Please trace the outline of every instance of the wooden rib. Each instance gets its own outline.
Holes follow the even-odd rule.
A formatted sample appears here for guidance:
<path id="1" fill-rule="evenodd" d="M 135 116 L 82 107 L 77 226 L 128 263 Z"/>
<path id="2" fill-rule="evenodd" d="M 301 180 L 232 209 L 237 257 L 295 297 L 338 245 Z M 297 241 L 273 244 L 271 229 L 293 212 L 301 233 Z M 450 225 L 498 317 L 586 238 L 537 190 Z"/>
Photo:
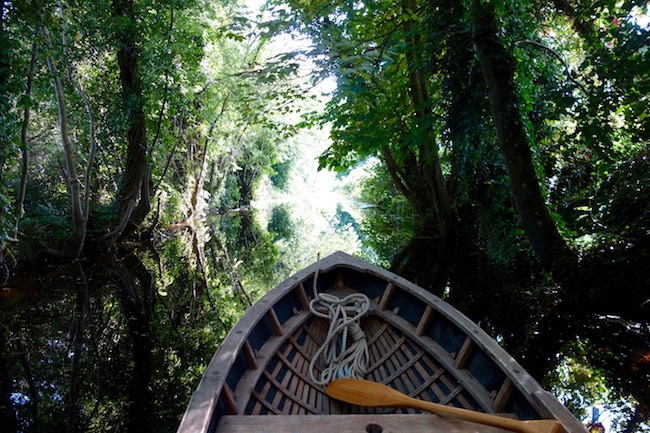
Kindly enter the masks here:
<path id="1" fill-rule="evenodd" d="M 405 337 L 401 337 L 400 342 L 392 347 L 390 349 L 383 352 L 383 356 L 372 366 L 366 371 L 370 372 L 373 371 L 381 365 L 385 364 L 386 362 L 394 353 L 399 347 L 399 343 L 400 345 L 406 339 Z M 380 353 L 382 352 L 381 350 Z"/>
<path id="2" fill-rule="evenodd" d="M 430 320 L 434 311 L 434 309 L 429 305 L 428 304 L 420 320 L 416 329 L 415 333 L 417 336 L 421 336 L 424 332 L 424 331 Z"/>
<path id="3" fill-rule="evenodd" d="M 313 407 L 315 408 L 316 406 L 316 397 L 318 392 L 315 390 L 314 385 L 310 383 L 308 396 L 307 403 Z M 319 411 L 315 412 L 318 413 L 318 412 Z"/>
<path id="4" fill-rule="evenodd" d="M 361 323 L 362 328 L 366 333 L 368 335 L 374 335 L 381 326 L 383 324 L 379 322 L 374 315 L 368 314 Z M 370 309 L 369 311 L 372 311 L 372 303 Z"/>
<path id="5" fill-rule="evenodd" d="M 282 413 L 285 413 L 283 409 L 280 409 L 280 403 L 282 400 L 283 396 L 297 402 L 294 396 L 290 395 L 287 390 L 288 385 L 290 381 L 293 376 L 287 371 L 284 376 L 281 382 L 277 380 L 277 378 L 271 375 L 266 371 L 264 374 L 269 381 L 275 386 L 276 392 L 273 401 L 270 403 Z"/>
<path id="6" fill-rule="evenodd" d="M 273 329 L 276 336 L 282 336 L 284 335 L 284 331 L 282 326 L 273 308 L 270 308 L 267 313 L 267 316 L 271 323 Z"/>
<path id="7" fill-rule="evenodd" d="M 445 405 L 450 403 L 454 398 L 460 394 L 463 389 L 464 389 L 462 385 L 459 385 L 449 393 L 440 403 L 441 404 Z"/>
<path id="8" fill-rule="evenodd" d="M 382 323 L 378 330 L 377 331 L 373 333 L 372 337 L 368 340 L 368 344 L 369 346 L 374 343 L 377 338 L 384 332 L 388 329 L 389 325 L 386 323 Z"/>
<path id="9" fill-rule="evenodd" d="M 311 391 L 311 384 L 308 382 L 306 382 L 304 387 L 303 388 L 303 392 L 301 396 L 300 395 L 300 400 L 307 404 L 307 406 L 311 406 L 309 404 L 309 398 Z"/>
<path id="10" fill-rule="evenodd" d="M 503 383 L 495 399 L 493 409 L 494 413 L 498 413 L 503 411 L 507 402 L 511 395 L 513 390 L 514 390 L 514 386 L 512 382 L 509 378 L 506 378 Z"/>
<path id="11" fill-rule="evenodd" d="M 323 396 L 326 394 L 317 391 L 316 394 L 315 402 L 315 406 L 317 409 L 317 413 L 324 413 L 323 407 L 324 407 L 324 400 Z"/>
<path id="12" fill-rule="evenodd" d="M 385 346 L 389 349 L 384 349 L 384 352 L 392 352 L 392 355 L 385 360 L 383 364 L 387 366 L 387 373 L 390 375 L 401 368 L 402 362 L 398 358 L 398 354 L 402 346 L 406 340 L 406 337 L 404 336 L 399 337 L 391 327 L 383 336 L 380 340 L 384 340 Z"/>
<path id="13" fill-rule="evenodd" d="M 394 289 L 394 286 L 392 282 L 389 282 L 382 296 L 381 300 L 379 304 L 379 309 L 381 310 L 385 310 L 388 302 L 391 296 Z"/>
<path id="14" fill-rule="evenodd" d="M 302 397 L 305 386 L 306 381 L 299 381 L 297 385 L 297 390 L 296 388 L 295 395 L 298 397 Z M 304 414 L 307 412 L 303 406 L 298 404 L 297 409 L 297 414 Z"/>
<path id="15" fill-rule="evenodd" d="M 228 413 L 233 415 L 237 414 L 237 405 L 232 390 L 226 382 L 223 387 L 222 393 L 221 395 L 225 406 Z"/>
<path id="16" fill-rule="evenodd" d="M 375 342 L 375 346 L 383 358 L 386 355 L 390 355 L 390 352 L 396 350 L 397 346 L 402 343 L 399 337 L 395 334 L 395 330 L 389 326 L 379 337 Z M 381 362 L 381 359 L 377 362 Z"/>
<path id="17" fill-rule="evenodd" d="M 409 369 L 417 362 L 418 362 L 424 353 L 424 352 L 425 351 L 421 350 L 412 357 L 398 370 L 393 373 L 392 375 L 387 378 L 387 381 L 390 382 L 403 373 L 408 369 Z"/>
<path id="18" fill-rule="evenodd" d="M 454 377 L 447 371 L 448 374 L 444 374 L 440 376 L 438 380 L 450 391 L 456 388 L 459 384 L 464 386 L 463 382 L 459 381 Z M 468 408 L 475 410 L 477 409 L 469 404 L 463 407 Z M 444 396 L 448 395 L 440 390 Z M 431 362 L 431 360 L 427 359 L 428 362 Z M 450 379 L 454 379 L 455 383 Z M 442 397 L 441 400 L 445 400 Z M 430 365 L 431 368 L 431 364 Z"/>
<path id="19" fill-rule="evenodd" d="M 376 344 L 372 344 L 374 345 L 368 345 L 368 355 L 369 353 L 368 362 L 368 370 L 366 371 L 369 371 L 370 366 L 371 366 L 375 365 L 377 361 L 381 356 L 382 355 L 378 352 Z"/>
<path id="20" fill-rule="evenodd" d="M 456 369 L 453 361 L 449 356 L 448 352 L 443 349 L 437 342 L 427 335 L 418 336 L 414 335 L 415 327 L 406 320 L 387 311 L 382 311 L 376 310 L 375 313 L 379 318 L 390 323 L 396 329 L 408 335 L 413 335 L 412 339 L 421 347 L 425 350 L 442 365 L 445 369 L 468 389 L 470 393 L 476 401 L 482 410 L 487 411 L 492 405 L 492 401 L 485 389 L 468 371 Z"/>
<path id="21" fill-rule="evenodd" d="M 324 326 L 315 325 L 313 323 L 317 321 L 315 317 L 309 324 L 303 327 L 306 333 L 312 340 L 316 342 L 323 341 L 325 338 L 316 338 L 321 335 L 324 337 L 327 333 L 327 329 L 324 328 Z"/>
<path id="22" fill-rule="evenodd" d="M 389 384 L 387 380 L 393 373 L 399 369 L 399 365 L 394 358 L 394 354 L 399 348 L 405 337 L 402 337 L 396 342 L 391 332 L 386 332 L 377 341 L 377 345 L 380 353 L 383 353 L 383 355 L 372 368 L 376 368 L 380 372 L 381 382 L 385 384 Z M 406 392 L 406 391 L 399 381 L 394 381 L 395 387 L 402 392 Z M 393 341 L 388 341 L 390 337 Z"/>
<path id="23" fill-rule="evenodd" d="M 312 355 L 307 352 L 302 346 L 298 344 L 293 335 L 290 339 L 294 346 L 302 356 L 306 359 L 311 360 L 312 356 Z"/>
<path id="24" fill-rule="evenodd" d="M 368 372 L 374 373 L 377 382 L 386 383 L 385 380 L 390 374 L 388 371 L 389 366 L 386 365 L 384 361 L 384 356 L 388 355 L 387 351 L 388 349 L 384 346 L 385 338 L 379 338 L 376 342 L 373 348 L 376 353 L 377 360 L 368 370 Z"/>
<path id="25" fill-rule="evenodd" d="M 480 409 L 476 409 L 475 406 L 470 403 L 471 402 L 461 394 L 456 397 L 456 400 L 461 404 L 461 408 L 468 409 L 476 411 L 480 411 Z"/>
<path id="26" fill-rule="evenodd" d="M 340 269 L 337 273 L 337 275 L 335 285 L 337 289 L 341 289 L 345 286 L 343 278 L 343 274 L 341 270 Z"/>
<path id="27" fill-rule="evenodd" d="M 294 375 L 292 379 L 291 385 L 287 390 L 291 395 L 296 396 L 297 396 L 297 391 L 299 384 L 303 382 L 302 377 L 298 375 Z M 301 405 L 299 404 L 294 404 L 291 408 L 290 414 L 297 414 Z M 301 356 L 300 359 L 304 361 L 304 360 Z"/>
<path id="28" fill-rule="evenodd" d="M 299 370 L 290 362 L 288 360 L 286 356 L 278 353 L 278 356 L 293 373 L 297 375 L 301 378 L 306 382 L 310 381 L 307 376 L 305 376 L 304 372 Z M 320 391 L 325 392 L 324 388 Z M 302 357 L 301 355 L 301 359 L 306 359 Z"/>
<path id="29" fill-rule="evenodd" d="M 277 385 L 272 381 L 266 380 L 261 392 L 254 394 L 263 400 L 272 407 L 272 403 L 267 401 L 266 399 L 271 388 Z M 282 367 L 283 364 L 278 361 L 272 373 L 269 373 L 265 368 L 261 377 L 265 377 L 268 379 L 269 375 L 273 377 L 277 375 Z M 239 407 L 239 413 L 242 414 L 245 412 L 245 408 L 243 404 Z M 255 391 L 256 385 L 251 388 Z"/>
<path id="30" fill-rule="evenodd" d="M 396 352 L 397 358 L 399 359 L 401 367 L 392 375 L 396 377 L 401 377 L 406 376 L 412 385 L 408 395 L 413 397 L 416 395 L 413 393 L 417 388 L 421 381 L 417 376 L 416 372 L 410 367 L 415 359 L 415 357 L 409 357 L 404 351 L 402 346 L 399 351 Z M 420 354 L 418 358 L 422 355 Z"/>
<path id="31" fill-rule="evenodd" d="M 245 340 L 244 344 L 242 348 L 244 355 L 245 358 L 250 369 L 254 370 L 258 368 L 258 363 L 255 354 L 249 341 L 250 340 Z"/>
<path id="32" fill-rule="evenodd" d="M 464 368 L 465 363 L 468 359 L 472 349 L 474 347 L 474 343 L 471 337 L 467 336 L 465 340 L 455 359 L 455 368 L 459 369 Z"/>
<path id="33" fill-rule="evenodd" d="M 271 377 L 267 370 L 263 373 L 277 388 L 274 398 L 271 404 L 283 413 L 285 413 L 283 409 L 280 408 L 280 404 L 282 400 L 283 395 L 286 394 L 286 390 L 292 376 L 292 372 L 287 363 L 285 363 L 281 358 L 287 359 L 292 350 L 293 346 L 291 344 L 287 344 L 284 351 L 279 351 L 276 353 L 279 359 L 278 363 L 279 369 L 278 367 Z M 277 378 L 279 374 L 284 369 L 286 370 L 281 382 Z"/>
<path id="34" fill-rule="evenodd" d="M 270 411 L 277 415 L 281 415 L 277 408 L 273 407 L 264 397 L 260 395 L 257 391 L 253 390 L 250 394 L 255 397 L 260 404 L 262 406 L 266 407 Z M 259 410 L 258 413 L 259 415 Z"/>
<path id="35" fill-rule="evenodd" d="M 295 292 L 299 300 L 301 306 L 303 310 L 305 310 L 309 309 L 309 300 L 303 285 L 301 282 L 297 287 L 296 286 Z"/>
<path id="36" fill-rule="evenodd" d="M 245 411 L 251 396 L 251 392 L 255 387 L 262 373 L 265 368 L 259 368 L 255 370 L 249 370 L 244 373 L 240 379 L 234 392 L 234 394 L 237 398 L 238 407 L 241 415 Z M 260 364 L 265 365 L 272 358 L 282 345 L 286 342 L 288 335 L 282 336 L 271 336 L 257 352 Z M 300 327 L 304 326 L 305 321 L 309 318 L 311 312 L 307 311 L 301 311 L 299 315 L 293 316 L 286 321 L 284 326 L 288 334 L 296 332 Z"/>
<path id="37" fill-rule="evenodd" d="M 435 373 L 424 381 L 416 391 L 415 395 L 418 396 L 428 389 L 432 387 L 435 383 L 445 372 L 445 368 L 439 368 Z M 444 394 L 436 385 L 436 389 L 432 389 L 438 398 L 438 401 L 442 400 L 445 396 L 445 392 Z"/>

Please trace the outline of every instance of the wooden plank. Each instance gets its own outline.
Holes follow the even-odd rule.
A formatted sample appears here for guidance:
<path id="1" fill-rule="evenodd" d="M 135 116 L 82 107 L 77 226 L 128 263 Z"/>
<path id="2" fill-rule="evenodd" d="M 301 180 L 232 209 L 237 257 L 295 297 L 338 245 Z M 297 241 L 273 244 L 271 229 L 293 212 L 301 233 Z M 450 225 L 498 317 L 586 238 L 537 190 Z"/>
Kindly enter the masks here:
<path id="1" fill-rule="evenodd" d="M 445 399 L 440 401 L 440 404 L 446 405 L 448 404 L 461 393 L 464 388 L 460 385 L 459 385 L 448 394 L 445 398 Z"/>
<path id="2" fill-rule="evenodd" d="M 427 305 L 427 306 L 419 322 L 415 332 L 415 335 L 419 336 L 423 335 L 424 331 L 430 320 L 433 314 L 434 310 L 431 306 L 432 305 Z"/>
<path id="3" fill-rule="evenodd" d="M 387 344 L 386 335 L 382 334 L 380 338 L 376 340 L 373 348 L 376 354 L 377 361 L 369 369 L 370 372 L 376 372 L 377 381 L 386 384 L 385 379 L 389 377 L 392 371 L 391 366 L 387 364 L 387 360 L 390 354 L 391 346 Z"/>
<path id="4" fill-rule="evenodd" d="M 392 355 L 404 341 L 405 337 L 398 337 L 394 333 L 394 328 L 388 328 L 377 341 L 377 347 L 381 355 L 380 359 L 377 362 L 378 366 L 377 369 L 383 372 L 382 382 L 387 384 L 386 379 L 394 372 L 400 368 L 399 364 Z"/>
<path id="5" fill-rule="evenodd" d="M 286 357 L 283 355 L 278 354 L 278 356 L 287 364 L 285 364 L 291 373 L 303 380 L 305 382 L 310 382 L 309 378 L 302 372 L 298 370 L 295 366 L 288 362 L 286 362 Z M 318 387 L 321 392 L 325 392 L 325 388 Z M 267 374 L 265 371 L 265 375 Z M 314 385 L 312 384 L 312 386 L 316 386 Z"/>
<path id="6" fill-rule="evenodd" d="M 458 370 L 464 368 L 464 366 L 474 345 L 472 338 L 468 336 L 465 340 L 455 359 L 455 366 Z"/>
<path id="7" fill-rule="evenodd" d="M 243 345 L 242 350 L 244 354 L 244 356 L 250 369 L 254 370 L 258 368 L 258 365 L 255 353 L 254 353 L 251 345 L 249 341 L 250 340 L 246 340 Z"/>
<path id="8" fill-rule="evenodd" d="M 393 355 L 396 350 L 398 350 L 399 346 L 405 339 L 405 337 L 401 337 L 403 338 L 396 344 L 392 346 L 388 345 L 384 346 L 383 350 L 378 350 L 383 356 L 371 366 L 368 369 L 368 373 L 376 369 L 380 366 L 386 363 L 389 358 Z"/>
<path id="9" fill-rule="evenodd" d="M 287 332 L 287 335 L 271 337 L 257 352 L 257 357 L 262 366 L 254 370 L 247 370 L 243 375 L 236 387 L 234 394 L 238 403 L 239 414 L 242 414 L 248 403 L 251 393 L 265 369 L 266 364 L 289 337 L 293 333 L 309 318 L 311 313 L 308 311 L 301 311 L 299 315 L 293 316 L 286 321 L 284 326 Z"/>
<path id="10" fill-rule="evenodd" d="M 301 432 L 329 432 L 344 433 L 375 432 L 383 431 L 387 433 L 440 432 L 469 433 L 504 433 L 506 430 L 451 418 L 445 418 L 430 414 L 357 414 L 353 415 L 298 415 L 258 416 L 223 416 L 215 432 L 220 433 Z"/>
<path id="11" fill-rule="evenodd" d="M 278 410 L 278 409 L 271 405 L 263 396 L 259 394 L 254 390 L 251 393 L 257 400 L 262 406 L 266 407 L 269 411 L 277 415 L 281 415 L 281 414 Z M 244 416 L 248 416 L 249 415 L 244 415 Z M 243 415 L 238 415 L 241 416 Z"/>
<path id="12" fill-rule="evenodd" d="M 277 408 L 278 403 L 283 395 L 293 401 L 297 404 L 301 405 L 307 410 L 313 413 L 319 413 L 318 408 L 311 407 L 306 405 L 301 399 L 294 395 L 288 392 L 286 388 L 289 377 L 288 373 L 283 379 L 282 383 L 278 382 L 272 375 L 265 371 L 264 376 L 274 385 L 276 389 L 276 394 L 272 403 L 273 406 Z"/>
<path id="13" fill-rule="evenodd" d="M 228 384 L 224 384 L 221 396 L 227 411 L 230 414 L 237 414 L 237 405 L 232 391 Z"/>
<path id="14" fill-rule="evenodd" d="M 380 310 L 385 310 L 387 306 L 389 300 L 391 296 L 394 289 L 394 286 L 392 282 L 389 282 L 383 294 L 380 302 L 378 308 Z"/>
<path id="15" fill-rule="evenodd" d="M 303 310 L 308 310 L 309 308 L 309 302 L 310 302 L 303 285 L 301 282 L 296 288 L 295 291 L 296 294 Z"/>
<path id="16" fill-rule="evenodd" d="M 506 378 L 503 383 L 495 398 L 494 403 L 493 410 L 496 414 L 502 412 L 510 397 L 514 388 L 512 381 L 508 378 Z"/>
<path id="17" fill-rule="evenodd" d="M 309 349 L 309 343 L 311 340 L 311 338 L 307 332 L 305 331 L 306 336 L 303 345 L 298 344 L 297 338 L 295 334 L 290 336 L 290 340 L 296 349 L 300 352 L 302 356 L 308 359 L 311 359 L 313 353 Z M 302 330 L 304 331 L 304 327 Z"/>
<path id="18" fill-rule="evenodd" d="M 550 392 L 541 389 L 531 395 L 534 404 L 543 406 L 547 411 L 541 414 L 544 418 L 554 418 L 561 422 L 565 432 L 570 433 L 585 433 L 587 432 L 584 426 L 574 417 L 566 409 Z"/>
<path id="19" fill-rule="evenodd" d="M 388 329 L 389 325 L 388 323 L 382 323 L 381 325 L 372 335 L 367 341 L 369 346 L 373 344 L 377 338 L 378 338 Z M 379 323 L 378 319 L 375 321 Z"/>
<path id="20" fill-rule="evenodd" d="M 270 308 L 267 313 L 267 316 L 271 323 L 273 329 L 276 336 L 283 336 L 284 334 L 284 330 L 273 308 Z"/>
<path id="21" fill-rule="evenodd" d="M 345 286 L 343 276 L 343 274 L 341 270 L 340 269 L 337 273 L 335 285 L 337 289 L 343 289 Z"/>
<path id="22" fill-rule="evenodd" d="M 445 395 L 439 387 L 435 383 L 445 372 L 444 368 L 439 368 L 433 375 L 426 379 L 415 392 L 415 396 L 423 400 L 432 401 L 429 397 L 427 392 L 425 399 L 422 395 L 429 389 L 433 391 L 439 401 L 444 400 Z"/>
<path id="23" fill-rule="evenodd" d="M 408 359 L 404 365 L 402 365 L 400 369 L 394 372 L 391 376 L 387 378 L 387 381 L 390 382 L 400 375 L 404 373 L 407 369 L 411 369 L 420 359 L 424 353 L 423 350 Z"/>

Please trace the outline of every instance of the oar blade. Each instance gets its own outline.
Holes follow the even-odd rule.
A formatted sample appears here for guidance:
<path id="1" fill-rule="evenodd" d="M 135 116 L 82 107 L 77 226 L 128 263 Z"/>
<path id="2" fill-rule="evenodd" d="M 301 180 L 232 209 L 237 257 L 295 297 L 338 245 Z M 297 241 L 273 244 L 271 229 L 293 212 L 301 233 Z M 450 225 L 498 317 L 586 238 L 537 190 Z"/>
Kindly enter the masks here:
<path id="1" fill-rule="evenodd" d="M 344 378 L 333 380 L 326 390 L 327 396 L 352 404 L 369 407 L 409 407 L 429 411 L 435 414 L 454 417 L 521 433 L 561 433 L 563 429 L 560 423 L 555 420 L 518 420 L 485 413 L 427 402 L 411 398 L 388 386 L 370 381 L 359 379 Z"/>
<path id="2" fill-rule="evenodd" d="M 346 378 L 341 378 L 333 381 L 329 384 L 326 390 L 327 395 L 333 398 L 352 404 L 369 407 L 397 407 L 403 404 L 402 397 L 408 399 L 408 397 L 398 394 L 391 388 L 385 385 L 370 381 L 360 379 Z"/>

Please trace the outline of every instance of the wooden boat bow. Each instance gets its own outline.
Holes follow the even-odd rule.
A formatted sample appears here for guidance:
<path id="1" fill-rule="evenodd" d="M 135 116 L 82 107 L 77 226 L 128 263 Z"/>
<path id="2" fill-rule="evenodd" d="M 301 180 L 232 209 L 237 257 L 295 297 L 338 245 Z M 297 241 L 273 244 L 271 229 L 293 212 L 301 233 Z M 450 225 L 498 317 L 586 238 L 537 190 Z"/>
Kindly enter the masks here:
<path id="1" fill-rule="evenodd" d="M 293 431 L 314 429 L 344 432 L 375 425 L 386 431 L 421 431 L 424 425 L 443 431 L 476 431 L 476 425 L 470 422 L 442 418 L 411 409 L 403 409 L 395 414 L 382 408 L 372 408 L 340 402 L 326 395 L 324 388 L 309 381 L 307 373 L 308 365 L 327 331 L 327 324 L 310 312 L 308 305 L 313 296 L 312 286 L 318 269 L 318 291 L 343 294 L 353 292 L 364 293 L 371 301 L 370 313 L 361 321 L 367 337 L 370 359 L 366 378 L 389 386 L 411 397 L 444 405 L 492 414 L 509 413 L 522 420 L 556 419 L 567 433 L 585 432 L 584 428 L 551 393 L 545 392 L 523 368 L 477 325 L 444 301 L 403 278 L 344 253 L 338 252 L 297 273 L 274 288 L 248 310 L 230 332 L 215 354 L 189 404 L 178 431 L 184 433 L 193 432 Z M 481 427 L 482 432 L 499 432 L 499 428 Z"/>

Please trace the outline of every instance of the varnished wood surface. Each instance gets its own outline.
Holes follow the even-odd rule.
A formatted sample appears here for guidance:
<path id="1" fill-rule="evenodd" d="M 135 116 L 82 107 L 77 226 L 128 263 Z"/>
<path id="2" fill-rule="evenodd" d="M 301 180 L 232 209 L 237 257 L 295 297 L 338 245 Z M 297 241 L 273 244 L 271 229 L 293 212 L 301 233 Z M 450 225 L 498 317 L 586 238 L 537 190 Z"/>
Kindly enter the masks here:
<path id="1" fill-rule="evenodd" d="M 367 380 L 347 378 L 333 380 L 327 388 L 327 395 L 336 399 L 357 405 L 373 407 L 410 407 L 425 410 L 440 415 L 448 416 L 521 433 L 560 433 L 562 429 L 561 425 L 556 419 L 544 420 L 518 420 L 492 414 L 488 414 L 420 400 L 412 398 L 397 391 L 391 387 Z"/>
<path id="2" fill-rule="evenodd" d="M 370 366 L 367 378 L 390 386 L 412 397 L 468 409 L 492 413 L 507 410 L 512 399 L 524 399 L 538 414 L 523 411 L 526 416 L 559 419 L 569 433 L 585 432 L 584 427 L 551 395 L 543 390 L 509 354 L 467 317 L 440 299 L 396 275 L 343 253 L 338 252 L 299 272 L 274 288 L 246 312 L 218 349 L 189 405 L 178 432 L 213 433 L 214 426 L 226 423 L 234 428 L 220 431 L 277 431 L 308 431 L 311 424 L 318 431 L 366 431 L 365 424 L 361 430 L 346 430 L 336 425 L 353 416 L 390 417 L 414 416 L 405 424 L 388 425 L 383 431 L 479 431 L 456 423 L 439 422 L 440 430 L 418 427 L 421 419 L 430 420 L 430 415 L 405 415 L 414 411 L 410 409 L 388 415 L 389 409 L 360 407 L 330 399 L 321 387 L 314 385 L 308 378 L 308 363 L 324 340 L 328 325 L 311 315 L 307 308 L 316 269 L 323 275 L 335 273 L 336 279 L 328 291 L 343 294 L 365 290 L 368 280 L 374 284 L 370 314 L 361 320 L 368 339 Z M 441 321 L 462 337 L 454 348 L 436 339 L 445 340 L 445 331 L 434 331 Z M 497 379 L 475 377 L 477 362 L 499 371 Z M 497 431 L 501 430 L 482 426 L 480 431 Z M 377 291 L 377 282 L 384 284 L 383 290 Z M 225 388 L 226 378 L 233 389 Z M 261 348 L 259 335 L 265 335 Z"/>
<path id="3" fill-rule="evenodd" d="M 443 433 L 512 433 L 505 430 L 465 421 L 445 418 L 434 415 L 385 414 L 363 415 L 301 415 L 261 416 L 223 416 L 217 428 L 217 433 L 262 433 L 268 431 L 292 433 L 300 432 L 319 433 L 363 433 L 367 432 L 374 433 Z"/>

